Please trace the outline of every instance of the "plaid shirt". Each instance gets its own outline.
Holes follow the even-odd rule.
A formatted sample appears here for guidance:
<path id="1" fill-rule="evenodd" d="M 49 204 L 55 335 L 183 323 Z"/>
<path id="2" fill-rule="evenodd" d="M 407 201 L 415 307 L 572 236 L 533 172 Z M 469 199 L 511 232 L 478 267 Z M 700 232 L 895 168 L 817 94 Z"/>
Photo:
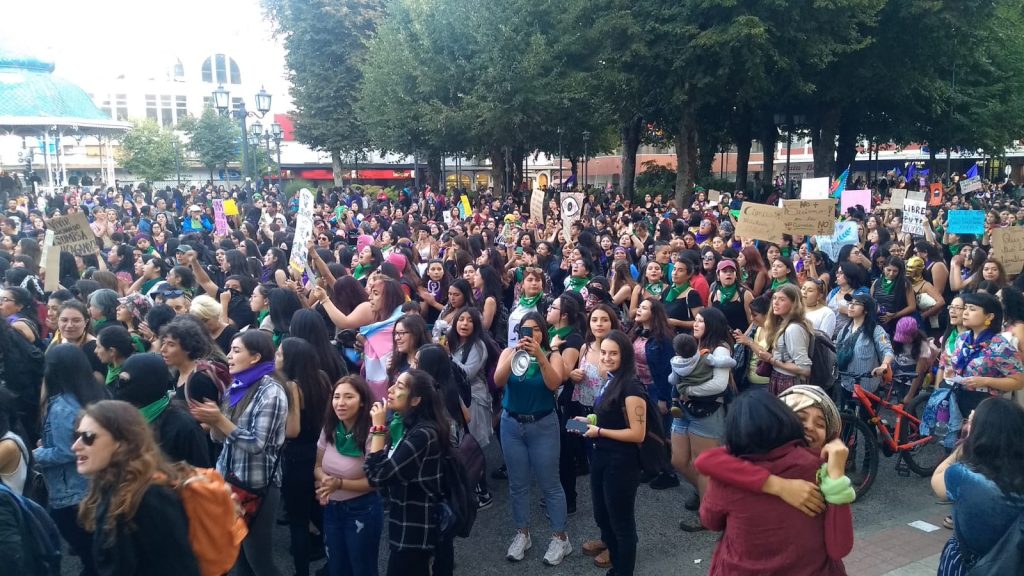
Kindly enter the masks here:
<path id="1" fill-rule="evenodd" d="M 439 446 L 436 432 L 428 426 L 418 425 L 408 431 L 389 459 L 386 449 L 367 455 L 364 467 L 370 486 L 386 488 L 388 500 L 388 512 L 389 544 L 396 549 L 433 549 L 438 541 L 439 533 L 438 519 L 439 503 L 442 498 L 442 477 Z"/>
<path id="2" fill-rule="evenodd" d="M 225 438 L 213 433 L 214 440 L 226 444 L 216 464 L 217 471 L 227 477 L 230 471 L 249 488 L 258 490 L 268 486 L 273 478 L 269 480 L 285 441 L 285 426 L 288 409 L 288 401 L 284 388 L 269 376 L 264 376 L 251 402 L 235 423 L 237 427 Z"/>

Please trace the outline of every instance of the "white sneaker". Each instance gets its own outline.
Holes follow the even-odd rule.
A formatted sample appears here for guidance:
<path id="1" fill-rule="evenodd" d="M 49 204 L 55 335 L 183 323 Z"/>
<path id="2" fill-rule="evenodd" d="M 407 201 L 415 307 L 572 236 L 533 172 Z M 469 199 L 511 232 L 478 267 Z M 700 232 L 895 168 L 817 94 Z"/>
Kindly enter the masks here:
<path id="1" fill-rule="evenodd" d="M 529 534 L 525 534 L 518 531 L 507 551 L 506 558 L 511 561 L 521 561 L 524 557 L 525 551 L 532 547 L 531 539 Z"/>
<path id="2" fill-rule="evenodd" d="M 572 553 L 572 547 L 569 541 L 568 537 L 563 540 L 553 536 L 552 537 L 543 559 L 544 563 L 550 566 L 555 566 L 561 563 L 564 558 Z"/>

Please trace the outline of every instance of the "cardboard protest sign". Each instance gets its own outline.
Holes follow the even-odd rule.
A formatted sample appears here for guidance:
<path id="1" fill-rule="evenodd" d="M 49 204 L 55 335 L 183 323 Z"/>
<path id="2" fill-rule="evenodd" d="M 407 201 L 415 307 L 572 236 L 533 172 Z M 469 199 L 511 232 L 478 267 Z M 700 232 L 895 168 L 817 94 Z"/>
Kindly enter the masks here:
<path id="1" fill-rule="evenodd" d="M 927 216 L 927 207 L 924 200 L 919 200 L 908 198 L 904 201 L 903 220 L 902 231 L 914 235 L 924 235 L 924 230 L 925 220 Z"/>
<path id="2" fill-rule="evenodd" d="M 54 232 L 54 246 L 61 251 L 68 252 L 76 256 L 82 256 L 94 254 L 98 248 L 95 235 L 89 224 L 85 215 L 80 212 L 66 216 L 61 216 L 50 219 L 47 224 L 48 228 Z"/>
<path id="3" fill-rule="evenodd" d="M 289 263 L 290 267 L 300 273 L 306 270 L 308 255 L 307 241 L 312 237 L 313 225 L 313 209 L 314 199 L 312 194 L 308 189 L 302 188 L 299 193 L 299 207 L 296 222 L 295 233 Z"/>
<path id="4" fill-rule="evenodd" d="M 580 217 L 582 208 L 583 192 L 562 192 L 560 201 L 562 222 L 563 226 L 563 233 L 567 243 L 571 238 L 570 229 L 573 222 L 576 222 Z"/>
<path id="5" fill-rule="evenodd" d="M 228 199 L 223 201 L 223 207 L 225 216 L 235 216 L 239 215 L 239 210 L 237 206 L 236 201 L 232 199 Z"/>
<path id="6" fill-rule="evenodd" d="M 883 208 L 894 209 L 903 209 L 903 203 L 907 196 L 907 189 L 892 189 L 889 201 L 882 205 Z"/>
<path id="7" fill-rule="evenodd" d="M 825 253 L 833 260 L 837 260 L 840 249 L 844 246 L 857 244 L 859 240 L 856 222 L 847 221 L 835 223 L 835 232 L 829 236 L 815 236 L 818 249 Z"/>
<path id="8" fill-rule="evenodd" d="M 849 209 L 855 206 L 861 206 L 865 212 L 870 212 L 872 208 L 872 201 L 871 190 L 867 189 L 853 190 L 848 189 L 843 192 L 841 198 L 841 215 L 847 215 Z"/>
<path id="9" fill-rule="evenodd" d="M 926 198 L 925 197 L 925 192 L 920 190 L 916 191 L 907 191 L 905 199 L 921 202 L 925 202 Z"/>
<path id="10" fill-rule="evenodd" d="M 999 260 L 1002 264 L 1006 273 L 1010 275 L 1019 274 L 1024 266 L 1024 227 L 1010 227 L 993 229 L 991 238 L 993 249 L 992 257 Z"/>
<path id="11" fill-rule="evenodd" d="M 543 215 L 544 193 L 542 190 L 535 190 L 532 194 L 530 204 L 530 217 L 534 224 L 543 223 Z"/>
<path id="12" fill-rule="evenodd" d="M 818 199 L 827 199 L 829 196 L 829 177 L 815 178 L 803 179 L 801 182 L 801 189 L 800 198 L 809 200 Z"/>
<path id="13" fill-rule="evenodd" d="M 785 231 L 783 219 L 785 209 L 768 205 L 744 202 L 741 206 L 740 213 L 736 226 L 735 236 L 740 238 L 760 240 L 779 243 Z"/>
<path id="14" fill-rule="evenodd" d="M 943 185 L 937 182 L 931 184 L 929 187 L 928 207 L 937 207 L 942 205 L 943 197 Z"/>
<path id="15" fill-rule="evenodd" d="M 947 229 L 949 233 L 956 234 L 983 234 L 985 226 L 985 212 L 981 210 L 951 210 L 948 214 L 948 222 Z"/>
<path id="16" fill-rule="evenodd" d="M 836 219 L 835 212 L 836 199 L 825 199 L 821 200 L 785 200 L 782 205 L 783 223 L 784 234 L 797 235 L 831 235 L 834 231 Z"/>
<path id="17" fill-rule="evenodd" d="M 973 192 L 981 190 L 982 185 L 980 176 L 974 176 L 974 177 L 965 179 L 960 182 L 961 191 L 965 193 Z"/>
<path id="18" fill-rule="evenodd" d="M 44 285 L 45 292 L 51 292 L 59 288 L 59 272 L 60 250 L 53 247 L 55 235 L 53 230 L 47 230 L 45 234 L 41 258 L 41 262 L 45 272 Z"/>
<path id="19" fill-rule="evenodd" d="M 226 218 L 226 214 L 223 200 L 219 199 L 213 199 L 213 205 L 215 217 L 215 232 L 217 235 L 224 236 L 228 234 L 228 226 Z"/>
<path id="20" fill-rule="evenodd" d="M 708 195 L 708 199 L 709 203 L 717 204 L 721 204 L 721 192 L 717 190 L 709 190 Z"/>

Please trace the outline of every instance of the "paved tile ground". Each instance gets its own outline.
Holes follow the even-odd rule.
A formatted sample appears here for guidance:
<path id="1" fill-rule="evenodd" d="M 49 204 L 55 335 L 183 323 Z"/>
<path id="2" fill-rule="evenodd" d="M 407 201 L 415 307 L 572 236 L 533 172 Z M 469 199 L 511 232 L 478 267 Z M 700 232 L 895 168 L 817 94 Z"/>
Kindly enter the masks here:
<path id="1" fill-rule="evenodd" d="M 853 551 L 844 561 L 848 573 L 853 576 L 935 576 L 940 552 L 952 533 L 940 525 L 947 509 L 939 509 L 939 513 L 927 514 L 892 527 L 882 529 L 866 535 L 857 534 Z M 914 520 L 922 520 L 939 527 L 935 532 L 925 532 L 906 524 Z"/>

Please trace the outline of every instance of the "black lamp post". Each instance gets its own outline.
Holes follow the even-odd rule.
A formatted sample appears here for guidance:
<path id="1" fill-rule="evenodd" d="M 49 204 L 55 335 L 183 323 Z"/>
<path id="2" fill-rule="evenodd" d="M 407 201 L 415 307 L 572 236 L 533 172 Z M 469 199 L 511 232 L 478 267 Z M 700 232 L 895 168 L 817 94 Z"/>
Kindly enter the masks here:
<path id="1" fill-rule="evenodd" d="M 557 129 L 558 137 L 558 144 L 559 150 L 558 154 L 559 160 L 559 189 L 561 190 L 564 186 L 562 170 L 562 159 L 563 155 L 562 148 L 562 136 L 564 131 L 562 127 L 559 126 Z"/>
<path id="2" fill-rule="evenodd" d="M 275 144 L 277 155 L 277 169 L 280 183 L 282 174 L 281 163 L 281 144 L 283 132 L 282 127 L 279 123 L 275 122 L 271 124 L 271 134 L 270 136 L 273 140 Z M 268 153 L 269 151 L 269 139 L 268 141 Z"/>
<path id="3" fill-rule="evenodd" d="M 246 110 L 244 101 L 240 102 L 238 110 L 231 110 L 231 104 L 230 93 L 221 85 L 212 93 L 214 106 L 220 114 L 238 120 L 240 125 L 242 143 L 243 165 L 242 171 L 252 176 L 255 172 L 254 163 L 250 165 L 248 132 L 246 128 L 246 118 L 251 117 L 262 119 L 269 111 L 271 107 L 272 96 L 262 88 L 255 96 L 257 112 L 251 112 Z"/>
<path id="4" fill-rule="evenodd" d="M 583 184 L 582 189 L 585 190 L 589 182 L 588 181 L 589 172 L 588 171 L 589 166 L 588 147 L 588 143 L 590 135 L 590 131 L 584 131 L 582 134 L 584 146 L 584 180 Z"/>

